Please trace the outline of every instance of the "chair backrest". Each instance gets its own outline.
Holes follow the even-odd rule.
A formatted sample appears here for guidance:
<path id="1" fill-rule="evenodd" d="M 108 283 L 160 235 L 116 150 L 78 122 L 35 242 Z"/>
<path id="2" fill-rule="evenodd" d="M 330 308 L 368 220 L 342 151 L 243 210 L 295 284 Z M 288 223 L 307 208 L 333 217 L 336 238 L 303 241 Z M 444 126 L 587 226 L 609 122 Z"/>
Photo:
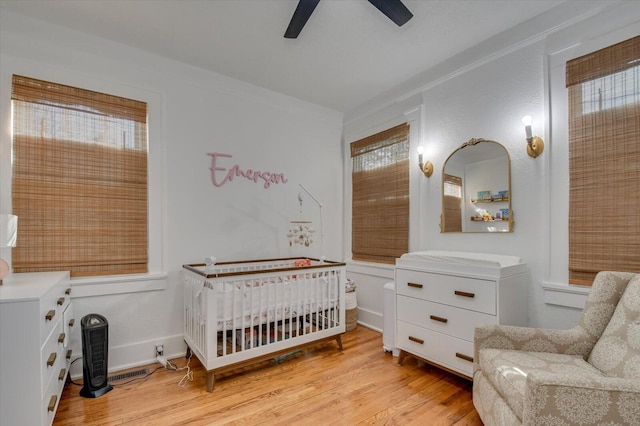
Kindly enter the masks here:
<path id="1" fill-rule="evenodd" d="M 603 271 L 597 274 L 586 302 L 581 316 L 576 327 L 582 330 L 586 335 L 586 340 L 581 343 L 585 345 L 583 353 L 586 359 L 589 354 L 609 323 L 619 301 L 629 282 L 636 274 L 625 272 Z"/>
<path id="2" fill-rule="evenodd" d="M 640 380 L 640 274 L 637 274 L 628 284 L 609 323 L 593 348 L 587 361 L 606 376 L 627 379 Z"/>

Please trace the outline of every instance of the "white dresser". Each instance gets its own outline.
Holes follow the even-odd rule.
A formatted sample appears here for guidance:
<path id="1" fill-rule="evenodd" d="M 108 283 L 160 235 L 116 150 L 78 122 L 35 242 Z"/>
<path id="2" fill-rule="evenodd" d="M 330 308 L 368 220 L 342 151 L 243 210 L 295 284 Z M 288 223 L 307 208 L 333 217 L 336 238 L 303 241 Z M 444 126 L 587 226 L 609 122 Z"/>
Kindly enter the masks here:
<path id="1" fill-rule="evenodd" d="M 12 274 L 6 277 L 0 289 L 0 425 L 51 425 L 54 418 L 69 369 L 71 350 L 69 346 L 70 332 L 74 323 L 70 292 L 69 272 L 44 272 Z"/>
<path id="2" fill-rule="evenodd" d="M 475 324 L 483 323 L 527 326 L 527 266 L 518 257 L 456 252 L 429 251 L 409 253 L 396 260 L 395 276 L 396 284 L 396 344 L 400 351 L 398 363 L 402 364 L 408 354 L 470 379 L 473 371 L 473 337 Z"/>

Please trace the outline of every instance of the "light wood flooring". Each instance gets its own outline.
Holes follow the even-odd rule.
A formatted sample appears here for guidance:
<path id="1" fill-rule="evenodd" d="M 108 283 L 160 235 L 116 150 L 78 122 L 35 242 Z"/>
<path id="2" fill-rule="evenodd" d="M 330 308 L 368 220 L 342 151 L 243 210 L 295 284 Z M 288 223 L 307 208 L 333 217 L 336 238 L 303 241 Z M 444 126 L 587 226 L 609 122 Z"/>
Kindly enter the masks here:
<path id="1" fill-rule="evenodd" d="M 409 358 L 402 367 L 397 365 L 397 359 L 382 350 L 382 334 L 358 325 L 356 329 L 342 335 L 343 351 L 338 351 L 335 341 L 309 347 L 277 363 L 271 360 L 216 376 L 215 388 L 212 393 L 206 392 L 206 373 L 195 356 L 191 361 L 194 379 L 183 387 L 178 386 L 185 373 L 160 369 L 146 378 L 119 385 L 116 381 L 112 391 L 98 398 L 88 399 L 79 396 L 80 386 L 67 383 L 54 422 L 54 426 L 73 425 L 217 425 L 231 424 L 254 425 L 351 425 L 367 424 L 388 425 L 483 425 L 472 405 L 472 382 Z M 184 357 L 172 361 L 180 367 L 186 364 Z M 146 366 L 151 372 L 160 364 Z"/>

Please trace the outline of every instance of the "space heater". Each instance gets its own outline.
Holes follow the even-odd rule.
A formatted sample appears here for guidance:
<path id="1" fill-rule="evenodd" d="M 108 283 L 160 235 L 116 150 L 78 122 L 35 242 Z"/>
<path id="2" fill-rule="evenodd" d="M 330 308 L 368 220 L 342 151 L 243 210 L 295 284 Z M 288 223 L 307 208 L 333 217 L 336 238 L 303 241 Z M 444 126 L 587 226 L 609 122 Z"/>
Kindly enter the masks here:
<path id="1" fill-rule="evenodd" d="M 88 314 L 82 318 L 81 324 L 83 362 L 83 386 L 80 392 L 80 395 L 87 398 L 96 398 L 112 390 L 112 386 L 108 382 L 107 374 L 108 360 L 108 322 L 104 316 L 97 314 Z"/>

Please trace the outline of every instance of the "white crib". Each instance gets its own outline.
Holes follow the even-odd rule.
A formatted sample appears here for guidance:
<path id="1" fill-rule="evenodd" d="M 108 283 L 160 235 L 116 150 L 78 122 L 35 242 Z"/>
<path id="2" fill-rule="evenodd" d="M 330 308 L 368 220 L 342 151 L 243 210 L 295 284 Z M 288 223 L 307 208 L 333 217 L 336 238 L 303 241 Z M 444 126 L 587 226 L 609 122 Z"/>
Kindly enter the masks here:
<path id="1" fill-rule="evenodd" d="M 190 351 L 195 354 L 207 371 L 207 391 L 212 392 L 214 384 L 214 373 L 240 367 L 246 364 L 280 356 L 290 353 L 305 345 L 335 339 L 340 350 L 342 346 L 340 335 L 345 332 L 345 295 L 346 269 L 344 263 L 303 258 L 290 258 L 218 263 L 209 267 L 204 264 L 184 265 L 184 337 Z"/>

